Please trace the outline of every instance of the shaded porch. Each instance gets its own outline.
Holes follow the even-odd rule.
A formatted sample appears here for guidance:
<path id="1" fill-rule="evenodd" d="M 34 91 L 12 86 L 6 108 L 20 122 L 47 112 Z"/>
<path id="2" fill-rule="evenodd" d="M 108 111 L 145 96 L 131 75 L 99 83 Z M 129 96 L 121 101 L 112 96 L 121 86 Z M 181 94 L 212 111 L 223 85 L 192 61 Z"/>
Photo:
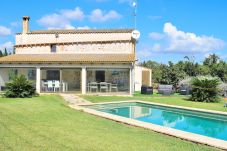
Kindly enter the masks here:
<path id="1" fill-rule="evenodd" d="M 36 88 L 37 93 L 72 93 L 85 94 L 106 95 L 127 95 L 132 94 L 133 89 L 132 78 L 132 68 L 126 67 L 121 68 L 119 67 L 111 67 L 103 68 L 100 66 L 93 67 L 89 66 L 61 67 L 59 68 L 55 66 L 43 67 L 32 66 L 30 67 L 9 67 L 1 68 L 0 73 L 0 90 L 4 89 L 6 83 L 13 79 L 14 76 L 23 75 L 29 80 L 33 81 L 34 85 Z"/>

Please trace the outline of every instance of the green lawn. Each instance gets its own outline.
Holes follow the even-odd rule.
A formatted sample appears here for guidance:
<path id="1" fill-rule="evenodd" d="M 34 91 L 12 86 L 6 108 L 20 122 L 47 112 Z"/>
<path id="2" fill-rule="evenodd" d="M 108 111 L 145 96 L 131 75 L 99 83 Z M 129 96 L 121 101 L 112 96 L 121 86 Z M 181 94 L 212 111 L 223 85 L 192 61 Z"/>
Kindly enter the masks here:
<path id="1" fill-rule="evenodd" d="M 205 109 L 227 112 L 227 108 L 224 108 L 224 105 L 226 101 L 225 102 L 223 98 L 220 103 L 213 103 L 195 102 L 189 101 L 188 97 L 177 95 L 179 94 L 175 94 L 170 96 L 163 96 L 159 94 L 149 95 L 142 95 L 137 92 L 133 97 L 115 96 L 92 96 L 86 95 L 88 96 L 81 96 L 86 99 L 88 99 L 87 100 L 95 103 L 102 102 L 120 101 L 131 100 L 139 100 L 151 102 L 160 103 L 165 104 L 182 106 L 189 107 Z"/>
<path id="2" fill-rule="evenodd" d="M 59 96 L 42 96 L 29 99 L 10 99 L 0 98 L 0 150 L 36 151 L 44 150 L 53 151 L 57 150 L 62 151 L 62 150 L 85 151 L 160 151 L 164 150 L 169 151 L 188 151 L 214 150 L 216 149 L 205 146 L 189 142 L 183 140 L 140 128 L 133 127 L 122 124 L 80 112 L 69 108 Z"/>

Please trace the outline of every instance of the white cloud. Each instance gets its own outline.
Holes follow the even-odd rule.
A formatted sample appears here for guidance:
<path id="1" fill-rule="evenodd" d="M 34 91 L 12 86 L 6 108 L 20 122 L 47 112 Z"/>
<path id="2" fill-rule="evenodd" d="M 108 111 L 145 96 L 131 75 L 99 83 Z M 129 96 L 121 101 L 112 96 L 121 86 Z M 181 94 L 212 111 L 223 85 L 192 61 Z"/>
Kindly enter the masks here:
<path id="1" fill-rule="evenodd" d="M 157 34 L 158 33 L 152 34 L 150 36 L 151 38 L 156 39 L 161 38 L 158 36 L 163 35 L 165 35 L 164 36 L 162 44 L 155 44 L 153 47 L 156 45 L 156 48 L 158 48 L 157 46 L 159 45 L 159 49 L 165 51 L 163 52 L 186 53 L 208 53 L 212 51 L 219 50 L 225 47 L 225 43 L 223 40 L 215 38 L 212 36 L 204 36 L 206 35 L 199 36 L 194 33 L 191 33 L 178 30 L 173 24 L 169 23 L 165 23 L 163 31 L 163 33 Z"/>
<path id="2" fill-rule="evenodd" d="M 79 21 L 83 20 L 85 16 L 83 11 L 78 7 L 76 7 L 76 8 L 72 10 L 68 9 L 62 10 L 58 13 L 51 14 L 44 16 L 40 19 L 38 21 L 39 24 L 48 28 L 49 29 L 75 29 L 75 27 L 71 25 L 71 21 Z"/>
<path id="3" fill-rule="evenodd" d="M 85 16 L 84 17 L 84 12 L 78 7 L 77 7 L 73 10 L 68 9 L 62 10 L 61 11 L 62 16 L 66 17 L 67 19 L 76 20 L 83 20 Z"/>
<path id="4" fill-rule="evenodd" d="M 105 13 L 105 12 L 100 9 L 96 9 L 92 11 L 90 16 L 89 17 L 90 21 L 95 22 L 104 22 L 115 19 L 120 19 L 122 16 L 117 12 L 113 10 L 109 10 L 111 11 Z"/>
<path id="5" fill-rule="evenodd" d="M 153 33 L 149 33 L 149 37 L 154 40 L 160 40 L 164 38 L 166 36 L 163 34 L 155 32 L 151 32 Z"/>
<path id="6" fill-rule="evenodd" d="M 0 44 L 0 50 L 4 51 L 5 47 L 8 51 L 12 51 L 14 45 L 11 41 L 7 41 L 9 42 L 6 42 L 2 44 Z"/>
<path id="7" fill-rule="evenodd" d="M 78 27 L 76 28 L 82 30 L 86 29 L 90 29 L 90 27 L 88 26 L 80 26 L 82 27 Z"/>
<path id="8" fill-rule="evenodd" d="M 12 31 L 11 33 L 11 29 L 8 28 L 3 26 L 0 26 L 0 36 L 6 36 L 11 35 Z"/>
<path id="9" fill-rule="evenodd" d="M 11 21 L 10 26 L 14 27 L 18 26 L 18 22 L 12 22 Z"/>
<path id="10" fill-rule="evenodd" d="M 164 32 L 166 35 L 169 41 L 169 44 L 167 48 L 166 49 L 167 51 L 186 52 L 204 52 L 202 53 L 208 52 L 214 50 L 219 50 L 223 48 L 225 44 L 222 40 L 215 38 L 211 36 L 204 36 L 206 35 L 201 36 L 197 36 L 197 35 L 193 33 L 189 33 L 178 30 L 177 28 L 170 23 L 166 23 L 164 26 Z"/>

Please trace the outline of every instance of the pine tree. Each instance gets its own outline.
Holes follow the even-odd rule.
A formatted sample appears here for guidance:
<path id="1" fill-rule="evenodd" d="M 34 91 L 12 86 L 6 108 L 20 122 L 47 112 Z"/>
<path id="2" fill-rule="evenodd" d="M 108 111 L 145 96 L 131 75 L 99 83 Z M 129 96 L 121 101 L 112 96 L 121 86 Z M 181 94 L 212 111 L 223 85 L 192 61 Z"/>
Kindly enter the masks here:
<path id="1" fill-rule="evenodd" d="M 12 54 L 15 54 L 15 49 L 14 47 Z"/>
<path id="2" fill-rule="evenodd" d="M 8 56 L 8 52 L 6 48 L 5 47 L 4 56 Z"/>
<path id="3" fill-rule="evenodd" d="M 3 57 L 3 54 L 1 50 L 0 51 L 0 57 Z"/>

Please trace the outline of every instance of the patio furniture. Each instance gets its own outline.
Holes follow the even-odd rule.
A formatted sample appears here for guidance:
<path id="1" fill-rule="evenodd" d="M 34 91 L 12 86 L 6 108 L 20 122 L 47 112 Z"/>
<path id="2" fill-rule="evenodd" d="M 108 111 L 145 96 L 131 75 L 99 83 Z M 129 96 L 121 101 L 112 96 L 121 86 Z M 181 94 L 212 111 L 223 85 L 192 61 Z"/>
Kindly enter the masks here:
<path id="1" fill-rule="evenodd" d="M 105 90 L 105 92 L 108 92 L 108 84 L 105 82 L 100 82 L 100 92 L 102 92 L 102 90 Z"/>
<path id="2" fill-rule="evenodd" d="M 167 90 L 163 91 L 162 95 L 163 93 L 163 95 L 167 95 L 167 96 L 172 94 L 172 91 L 170 90 Z"/>
<path id="3" fill-rule="evenodd" d="M 41 83 L 41 90 L 45 92 L 46 90 L 47 92 L 47 86 L 43 80 Z"/>
<path id="4" fill-rule="evenodd" d="M 47 81 L 47 85 L 48 91 L 53 91 L 53 81 Z"/>
<path id="5" fill-rule="evenodd" d="M 174 93 L 173 86 L 171 85 L 159 85 L 158 88 L 158 93 L 160 94 L 164 94 L 165 95 Z"/>
<path id="6" fill-rule="evenodd" d="M 153 94 L 153 87 L 148 86 L 144 85 L 142 85 L 141 90 L 141 94 Z"/>
<path id="7" fill-rule="evenodd" d="M 110 88 L 111 93 L 113 88 L 114 89 L 116 93 L 117 91 L 118 93 L 118 88 L 117 84 L 112 84 L 111 83 Z"/>
<path id="8" fill-rule="evenodd" d="M 91 82 L 89 85 L 90 92 L 92 92 L 92 90 L 96 90 L 94 91 L 98 92 L 98 86 L 97 82 Z"/>
<path id="9" fill-rule="evenodd" d="M 53 82 L 54 88 L 53 87 L 54 91 L 55 93 L 57 89 L 59 92 L 60 90 L 60 82 L 59 81 L 55 81 Z"/>

